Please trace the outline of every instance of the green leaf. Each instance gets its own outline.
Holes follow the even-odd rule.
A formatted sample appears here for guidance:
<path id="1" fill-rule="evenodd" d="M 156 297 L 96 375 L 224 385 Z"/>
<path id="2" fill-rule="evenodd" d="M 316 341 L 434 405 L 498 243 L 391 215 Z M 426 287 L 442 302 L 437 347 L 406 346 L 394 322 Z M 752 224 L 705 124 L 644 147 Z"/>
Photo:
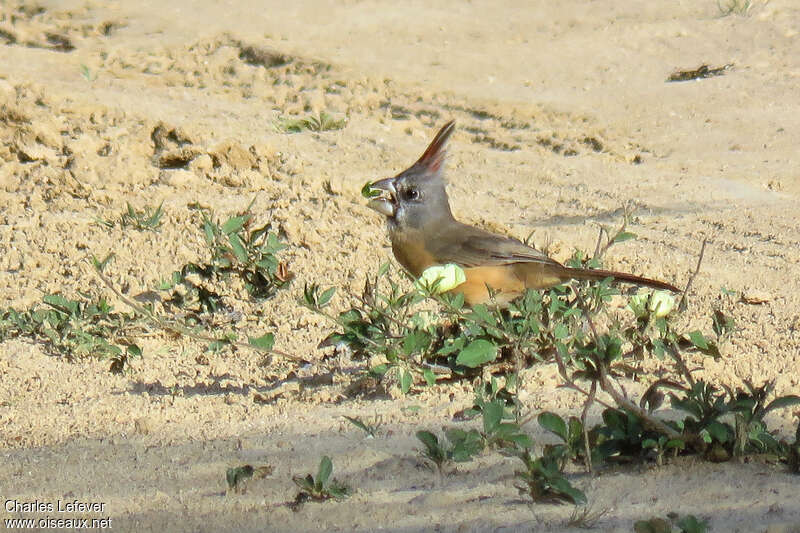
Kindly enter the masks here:
<path id="1" fill-rule="evenodd" d="M 361 195 L 365 198 L 370 199 L 381 195 L 381 191 L 377 189 L 372 189 L 373 182 L 369 181 L 364 184 L 361 190 Z"/>
<path id="2" fill-rule="evenodd" d="M 310 474 L 309 474 L 304 477 L 298 476 L 293 477 L 293 482 L 302 490 L 304 490 L 310 493 L 315 491 L 314 477 Z"/>
<path id="3" fill-rule="evenodd" d="M 111 252 L 101 261 L 97 260 L 97 258 L 92 254 L 92 261 L 93 265 L 98 271 L 102 272 L 110 261 L 115 257 L 115 253 Z"/>
<path id="4" fill-rule="evenodd" d="M 248 341 L 250 345 L 254 346 L 263 350 L 268 351 L 272 350 L 275 341 L 273 333 L 267 333 L 259 337 L 248 337 Z"/>
<path id="5" fill-rule="evenodd" d="M 456 360 L 456 364 L 462 365 L 472 369 L 480 366 L 495 359 L 498 351 L 497 346 L 490 342 L 484 339 L 478 339 L 471 342 L 459 353 Z"/>
<path id="6" fill-rule="evenodd" d="M 131 357 L 141 357 L 142 355 L 142 350 L 139 346 L 134 344 L 131 344 L 127 346 L 127 354 Z"/>
<path id="7" fill-rule="evenodd" d="M 331 287 L 326 290 L 319 296 L 317 304 L 321 308 L 328 304 L 335 292 L 336 288 L 335 287 Z"/>
<path id="8" fill-rule="evenodd" d="M 659 447 L 659 445 L 657 441 L 651 438 L 647 438 L 649 439 L 644 439 L 641 443 L 641 447 L 644 449 L 654 448 L 655 449 Z"/>
<path id="9" fill-rule="evenodd" d="M 558 323 L 553 330 L 553 334 L 555 338 L 560 340 L 566 338 L 569 334 L 569 330 L 566 325 L 562 323 Z"/>
<path id="10" fill-rule="evenodd" d="M 733 318 L 724 314 L 723 312 L 717 309 L 714 312 L 712 316 L 712 328 L 717 337 L 720 337 L 729 333 L 735 329 L 735 322 Z"/>
<path id="11" fill-rule="evenodd" d="M 564 421 L 559 415 L 551 412 L 541 412 L 537 418 L 539 425 L 545 429 L 555 434 L 567 443 L 569 443 L 569 437 L 566 423 Z"/>
<path id="12" fill-rule="evenodd" d="M 580 419 L 573 416 L 569 418 L 568 429 L 569 441 L 566 443 L 570 444 L 579 442 L 583 435 L 583 425 Z"/>
<path id="13" fill-rule="evenodd" d="M 412 376 L 410 372 L 406 369 L 404 369 L 400 377 L 400 382 L 401 390 L 403 394 L 407 394 L 413 382 Z"/>
<path id="14" fill-rule="evenodd" d="M 163 206 L 163 200 L 162 202 L 149 218 L 146 220 L 145 225 L 148 227 L 156 227 L 158 224 L 163 214 L 162 208 Z"/>
<path id="15" fill-rule="evenodd" d="M 411 355 L 415 353 L 426 351 L 431 341 L 431 336 L 423 331 L 416 330 L 411 332 L 403 338 L 402 348 L 405 355 Z"/>
<path id="16" fill-rule="evenodd" d="M 359 418 L 347 416 L 346 414 L 342 416 L 352 424 L 366 433 L 370 433 L 370 430 L 365 423 L 360 420 Z"/>
<path id="17" fill-rule="evenodd" d="M 437 437 L 433 433 L 423 430 L 419 430 L 421 431 L 417 431 L 416 436 L 423 444 L 429 452 L 434 452 L 439 449 L 439 442 Z"/>
<path id="18" fill-rule="evenodd" d="M 247 251 L 242 241 L 238 235 L 234 233 L 228 235 L 228 239 L 234 254 L 238 261 L 242 263 L 247 263 L 249 258 Z"/>
<path id="19" fill-rule="evenodd" d="M 613 242 L 616 243 L 621 243 L 626 241 L 629 240 L 637 238 L 637 235 L 633 233 L 629 232 L 619 232 L 614 238 Z"/>
<path id="20" fill-rule="evenodd" d="M 448 355 L 455 352 L 462 350 L 467 340 L 463 337 L 459 337 L 454 340 L 450 339 L 445 339 L 444 345 L 437 351 L 437 355 Z"/>
<path id="21" fill-rule="evenodd" d="M 606 343 L 606 350 L 605 357 L 608 362 L 612 362 L 618 358 L 622 355 L 621 344 L 621 340 L 617 337 L 612 337 L 604 336 Z"/>
<path id="22" fill-rule="evenodd" d="M 681 450 L 685 449 L 686 444 L 683 440 L 679 439 L 672 439 L 668 441 L 664 447 L 666 449 L 671 449 L 675 448 Z"/>
<path id="23" fill-rule="evenodd" d="M 226 478 L 229 489 L 234 489 L 244 480 L 252 477 L 254 473 L 254 468 L 250 465 L 244 465 L 239 467 L 229 468 L 226 473 Z"/>
<path id="24" fill-rule="evenodd" d="M 484 304 L 479 304 L 472 307 L 472 313 L 476 318 L 479 323 L 481 322 L 487 325 L 492 325 L 496 322 L 487 308 Z"/>
<path id="25" fill-rule="evenodd" d="M 800 396 L 794 395 L 785 395 L 787 396 L 778 397 L 768 404 L 764 411 L 764 415 L 772 410 L 790 407 L 797 405 L 800 405 Z"/>
<path id="26" fill-rule="evenodd" d="M 389 365 L 385 363 L 374 366 L 370 369 L 370 373 L 377 376 L 383 376 L 389 370 L 390 366 L 390 365 Z"/>
<path id="27" fill-rule="evenodd" d="M 601 416 L 606 425 L 613 429 L 625 432 L 627 426 L 626 419 L 624 412 L 613 408 L 609 408 L 604 410 Z"/>
<path id="28" fill-rule="evenodd" d="M 468 432 L 458 429 L 451 429 L 446 432 L 447 439 L 453 444 L 450 454 L 453 461 L 458 462 L 465 462 L 469 461 L 476 455 L 482 451 L 484 447 L 484 440 L 481 435 L 477 430 L 473 429 Z"/>
<path id="29" fill-rule="evenodd" d="M 464 304 L 464 293 L 457 293 L 452 296 L 450 301 L 450 305 L 452 305 L 455 309 L 459 310 L 463 308 Z"/>
<path id="30" fill-rule="evenodd" d="M 581 505 L 585 504 L 587 500 L 585 494 L 581 491 L 573 487 L 565 477 L 561 477 L 553 480 L 552 483 L 553 487 L 559 492 L 569 498 L 576 505 Z"/>
<path id="31" fill-rule="evenodd" d="M 350 488 L 340 484 L 334 480 L 328 490 L 331 496 L 338 500 L 344 499 L 349 496 L 350 492 Z"/>
<path id="32" fill-rule="evenodd" d="M 210 245 L 215 242 L 215 234 L 216 234 L 214 225 L 212 224 L 210 220 L 206 219 L 205 218 L 203 226 L 204 233 L 207 244 Z"/>
<path id="33" fill-rule="evenodd" d="M 653 352 L 659 359 L 663 359 L 667 353 L 666 346 L 662 339 L 654 339 L 652 342 L 653 348 Z"/>
<path id="34" fill-rule="evenodd" d="M 239 232 L 243 227 L 247 221 L 251 218 L 251 215 L 247 214 L 228 219 L 222 226 L 222 234 L 228 235 Z"/>
<path id="35" fill-rule="evenodd" d="M 324 487 L 327 483 L 333 469 L 332 460 L 327 456 L 323 456 L 321 459 L 316 480 L 317 485 Z"/>
<path id="36" fill-rule="evenodd" d="M 423 371 L 423 376 L 426 382 L 429 386 L 433 386 L 436 382 L 436 378 L 434 372 L 429 368 L 425 368 Z"/>
<path id="37" fill-rule="evenodd" d="M 504 414 L 505 408 L 504 404 L 502 400 L 495 400 L 489 403 L 488 403 L 483 406 L 483 420 L 484 432 L 487 434 L 491 434 L 495 432 L 500 425 Z"/>
<path id="38" fill-rule="evenodd" d="M 688 515 L 677 521 L 677 526 L 681 529 L 681 533 L 706 533 L 708 525 L 707 521 L 700 521 L 693 515 Z"/>
<path id="39" fill-rule="evenodd" d="M 708 350 L 709 346 L 707 341 L 703 334 L 698 330 L 688 333 L 689 339 L 694 346 L 701 350 Z"/>
<path id="40" fill-rule="evenodd" d="M 55 308 L 60 311 L 67 312 L 73 315 L 77 313 L 79 309 L 79 305 L 78 302 L 67 299 L 60 295 L 56 294 L 48 294 L 43 296 L 43 302 Z"/>
<path id="41" fill-rule="evenodd" d="M 522 433 L 517 433 L 507 438 L 512 442 L 519 448 L 525 449 L 533 447 L 533 442 L 530 436 L 526 434 Z"/>

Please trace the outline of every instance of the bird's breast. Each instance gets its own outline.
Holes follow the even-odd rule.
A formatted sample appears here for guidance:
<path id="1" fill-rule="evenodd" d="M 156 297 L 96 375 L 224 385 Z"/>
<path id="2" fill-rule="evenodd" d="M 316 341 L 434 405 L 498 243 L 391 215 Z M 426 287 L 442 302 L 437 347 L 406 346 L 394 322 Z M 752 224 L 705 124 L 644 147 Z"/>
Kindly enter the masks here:
<path id="1" fill-rule="evenodd" d="M 429 267 L 437 264 L 434 255 L 426 248 L 424 238 L 421 232 L 416 230 L 392 231 L 391 238 L 393 254 L 398 262 L 415 277 L 420 277 L 423 271 Z"/>

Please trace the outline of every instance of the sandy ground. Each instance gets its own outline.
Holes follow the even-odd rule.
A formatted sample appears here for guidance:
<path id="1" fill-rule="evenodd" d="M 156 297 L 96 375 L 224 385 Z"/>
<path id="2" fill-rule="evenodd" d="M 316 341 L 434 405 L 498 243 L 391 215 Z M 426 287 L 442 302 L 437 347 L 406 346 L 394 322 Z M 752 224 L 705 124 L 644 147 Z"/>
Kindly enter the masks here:
<path id="1" fill-rule="evenodd" d="M 460 219 L 544 244 L 561 260 L 575 248 L 592 249 L 599 223 L 615 223 L 628 202 L 637 208 L 632 229 L 640 238 L 613 248 L 607 266 L 686 283 L 704 237 L 710 245 L 693 293 L 696 326 L 709 329 L 707 308 L 717 305 L 733 315 L 741 328 L 719 361 L 704 360 L 705 375 L 733 384 L 776 378 L 778 394 L 800 392 L 800 158 L 800 7 L 791 0 L 755 1 L 747 14 L 722 17 L 716 1 L 646 2 L 410 1 L 397 8 L 372 0 L 219 3 L 201 2 L 43 2 L 39 10 L 12 2 L 0 3 L 0 307 L 28 308 L 49 292 L 102 294 L 124 309 L 85 267 L 86 257 L 116 253 L 108 273 L 127 295 L 136 296 L 204 252 L 195 203 L 230 217 L 253 200 L 259 224 L 270 224 L 292 244 L 283 255 L 297 279 L 265 304 L 230 301 L 252 331 L 275 331 L 278 347 L 313 362 L 305 367 L 243 351 L 203 354 L 204 345 L 151 332 L 141 340 L 146 355 L 121 376 L 109 374 L 107 361 L 65 361 L 22 339 L 0 343 L 0 497 L 25 502 L 90 501 L 104 504 L 102 511 L 76 514 L 0 512 L 3 517 L 109 518 L 117 531 L 377 530 L 409 531 L 564 530 L 571 506 L 528 505 L 511 484 L 515 464 L 491 453 L 439 480 L 418 459 L 415 430 L 441 428 L 472 401 L 471 384 L 438 386 L 404 397 L 393 394 L 369 400 L 346 395 L 347 376 L 312 380 L 332 369 L 317 346 L 331 326 L 296 304 L 305 282 L 356 288 L 391 255 L 380 217 L 366 208 L 358 192 L 364 181 L 394 174 L 415 160 L 437 128 L 452 117 L 459 122 L 448 161 L 451 199 Z M 631 531 L 634 520 L 675 512 L 710 519 L 712 531 L 800 531 L 799 479 L 769 465 L 680 463 L 661 468 L 644 467 L 573 478 L 597 510 L 607 509 L 596 530 Z M 283 505 L 297 494 L 290 476 L 312 472 L 324 453 L 334 458 L 335 476 L 357 489 L 348 501 L 306 505 L 296 513 Z M 580 399 L 558 389 L 553 367 L 526 370 L 522 398 L 529 408 L 574 413 Z M 105 228 L 95 220 L 118 218 L 128 202 L 139 208 L 164 202 L 165 222 L 158 233 Z M 281 117 L 325 111 L 348 119 L 345 129 L 322 133 L 285 134 L 274 126 Z M 249 484 L 246 493 L 226 495 L 225 470 L 244 463 L 273 466 L 273 474 Z M 725 76 L 685 83 L 664 83 L 671 71 L 733 63 Z M 180 140 L 187 160 L 177 168 L 159 168 L 164 154 L 179 144 L 158 148 L 152 137 L 158 127 Z M 341 416 L 383 417 L 383 433 L 369 441 Z M 278 66 L 254 65 L 245 52 L 249 46 L 273 50 Z M 793 412 L 779 411 L 769 421 L 785 435 L 797 425 Z M 749 296 L 759 305 L 721 295 L 721 286 Z M 533 423 L 527 428 L 536 439 L 548 439 Z"/>

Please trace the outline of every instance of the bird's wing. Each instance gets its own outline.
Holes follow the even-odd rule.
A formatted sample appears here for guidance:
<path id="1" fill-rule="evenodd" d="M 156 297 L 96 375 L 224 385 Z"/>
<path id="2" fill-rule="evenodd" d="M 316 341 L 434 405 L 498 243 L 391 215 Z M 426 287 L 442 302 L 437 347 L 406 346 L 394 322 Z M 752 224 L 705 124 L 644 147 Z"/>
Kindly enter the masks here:
<path id="1" fill-rule="evenodd" d="M 468 268 L 482 266 L 495 266 L 516 263 L 538 263 L 557 266 L 561 265 L 533 247 L 528 246 L 516 239 L 491 233 L 487 231 L 465 225 L 460 224 L 447 234 L 440 235 L 429 244 L 436 262 L 441 264 L 452 263 Z"/>

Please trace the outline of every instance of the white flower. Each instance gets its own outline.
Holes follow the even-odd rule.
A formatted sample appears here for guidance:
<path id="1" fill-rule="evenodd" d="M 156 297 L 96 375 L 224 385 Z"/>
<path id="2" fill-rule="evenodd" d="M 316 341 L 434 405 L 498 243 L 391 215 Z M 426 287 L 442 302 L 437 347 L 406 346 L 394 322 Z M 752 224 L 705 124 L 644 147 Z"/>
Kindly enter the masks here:
<path id="1" fill-rule="evenodd" d="M 448 291 L 460 285 L 466 281 L 466 277 L 463 269 L 457 265 L 453 264 L 438 265 L 427 268 L 415 283 L 416 288 L 421 291 L 429 290 L 433 288 L 438 280 L 438 284 L 435 288 L 435 293 L 440 294 Z"/>
<path id="2" fill-rule="evenodd" d="M 666 317 L 673 309 L 675 305 L 675 299 L 673 295 L 665 291 L 654 291 L 649 300 L 648 310 L 653 313 L 656 318 Z"/>

